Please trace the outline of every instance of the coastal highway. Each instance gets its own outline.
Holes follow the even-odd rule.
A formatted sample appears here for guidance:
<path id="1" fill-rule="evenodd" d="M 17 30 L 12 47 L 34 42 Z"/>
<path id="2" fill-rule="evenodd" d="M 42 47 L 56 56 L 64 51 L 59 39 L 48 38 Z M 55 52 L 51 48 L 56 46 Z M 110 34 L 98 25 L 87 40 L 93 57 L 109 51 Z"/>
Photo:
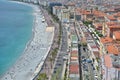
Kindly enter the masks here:
<path id="1" fill-rule="evenodd" d="M 65 27 L 63 27 L 62 30 L 62 37 L 61 35 L 62 38 L 60 51 L 59 51 L 56 61 L 53 72 L 53 78 L 54 78 L 58 80 L 62 80 L 62 75 L 64 68 L 64 66 L 66 62 L 64 60 L 64 56 L 66 55 L 67 51 L 67 32 Z"/>

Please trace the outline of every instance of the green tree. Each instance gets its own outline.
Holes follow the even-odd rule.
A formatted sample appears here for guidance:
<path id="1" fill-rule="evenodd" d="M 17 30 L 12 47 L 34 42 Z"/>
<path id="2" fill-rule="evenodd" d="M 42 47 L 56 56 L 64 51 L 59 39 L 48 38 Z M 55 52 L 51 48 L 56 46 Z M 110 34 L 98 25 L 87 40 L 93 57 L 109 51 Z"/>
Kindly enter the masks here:
<path id="1" fill-rule="evenodd" d="M 100 37 L 104 36 L 103 35 L 99 33 L 98 36 Z"/>
<path id="2" fill-rule="evenodd" d="M 51 66 L 51 70 L 53 66 L 53 58 L 51 57 L 49 57 L 50 64 Z"/>
<path id="3" fill-rule="evenodd" d="M 47 80 L 47 75 L 45 73 L 41 73 L 38 78 L 38 80 Z"/>
<path id="4" fill-rule="evenodd" d="M 95 10 L 98 10 L 98 7 L 95 7 Z"/>

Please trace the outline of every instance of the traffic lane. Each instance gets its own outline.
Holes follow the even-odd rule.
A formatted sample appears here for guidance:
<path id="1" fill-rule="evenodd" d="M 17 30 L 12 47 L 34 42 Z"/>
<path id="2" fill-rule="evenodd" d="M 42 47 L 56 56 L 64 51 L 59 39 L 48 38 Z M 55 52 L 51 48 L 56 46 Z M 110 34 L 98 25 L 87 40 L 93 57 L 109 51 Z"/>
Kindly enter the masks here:
<path id="1" fill-rule="evenodd" d="M 60 52 L 57 58 L 54 71 L 54 74 L 56 74 L 56 71 L 61 68 L 62 69 L 63 69 L 64 65 L 63 57 L 67 52 L 67 43 L 66 45 L 67 41 L 66 43 L 67 39 L 66 41 L 67 37 L 66 36 L 68 36 L 64 34 L 65 33 L 63 29 L 63 33 L 64 36 L 62 36 L 62 42 Z M 62 71 L 61 69 L 58 76 L 60 79 L 62 75 Z"/>
<path id="2" fill-rule="evenodd" d="M 91 63 L 88 63 L 89 66 L 88 67 L 91 75 L 91 73 L 93 74 L 89 77 L 91 77 L 91 80 L 94 80 L 94 71 L 91 65 Z"/>
<path id="3" fill-rule="evenodd" d="M 56 74 L 56 71 L 61 68 L 59 67 L 62 67 L 63 65 L 63 57 L 62 59 L 63 55 L 62 57 L 61 52 L 55 61 L 56 61 L 56 63 L 54 69 L 54 74 Z"/>
<path id="4" fill-rule="evenodd" d="M 87 30 L 86 31 L 91 35 L 93 40 L 94 40 L 98 47 L 99 47 L 99 45 L 96 40 L 97 36 L 96 35 L 94 36 L 92 35 L 93 31 L 92 33 L 86 25 L 85 27 L 82 28 Z M 85 30 L 83 30 L 83 31 L 84 31 Z"/>
<path id="5" fill-rule="evenodd" d="M 62 55 L 62 59 L 63 61 L 61 67 L 61 69 L 63 69 L 65 61 L 63 60 L 65 55 L 66 55 L 67 51 L 67 32 L 65 27 L 63 27 L 62 31 L 63 29 L 62 33 L 63 37 L 62 35 L 62 42 L 60 54 Z M 59 75 L 60 77 L 61 79 L 62 77 L 61 78 L 62 75 L 62 71 L 64 70 L 61 70 Z"/>
<path id="6" fill-rule="evenodd" d="M 56 62 L 55 68 L 54 69 L 54 73 L 55 75 L 58 70 L 59 70 L 58 78 L 61 79 L 62 74 L 62 70 L 64 66 L 64 62 L 63 57 L 64 53 L 62 51 L 59 55 L 59 57 Z"/>
<path id="7" fill-rule="evenodd" d="M 82 66 L 84 74 L 87 70 L 88 73 L 84 75 L 89 75 L 87 74 L 91 75 L 89 77 L 90 80 L 94 80 L 94 72 L 92 66 L 91 68 L 91 63 L 85 63 L 87 62 L 83 63 L 82 61 Z"/>
<path id="8" fill-rule="evenodd" d="M 91 75 L 91 79 L 94 80 L 94 70 L 92 68 L 91 63 L 86 63 L 86 62 L 83 64 L 87 64 L 89 74 Z M 84 49 L 85 48 L 81 47 L 81 51 L 82 55 L 80 56 L 84 56 L 82 60 L 85 59 L 89 59 L 88 54 Z M 84 68 L 84 67 L 83 66 L 83 68 Z M 86 70 L 86 69 L 85 68 L 85 70 Z"/>

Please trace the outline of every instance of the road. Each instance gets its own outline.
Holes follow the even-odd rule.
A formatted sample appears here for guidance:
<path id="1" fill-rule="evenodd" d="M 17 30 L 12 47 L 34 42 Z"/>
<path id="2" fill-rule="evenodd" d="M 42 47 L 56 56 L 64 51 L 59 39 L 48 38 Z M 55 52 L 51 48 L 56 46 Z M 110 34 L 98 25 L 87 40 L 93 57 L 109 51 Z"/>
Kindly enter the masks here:
<path id="1" fill-rule="evenodd" d="M 90 80 L 94 80 L 94 73 L 93 66 L 91 64 L 93 63 L 89 63 L 85 61 L 83 61 L 82 64 L 82 68 L 85 75 L 89 75 L 88 79 Z M 81 56 L 84 56 L 84 59 L 81 60 L 89 59 L 89 53 L 86 49 L 84 52 L 83 47 L 83 46 L 81 46 L 81 54 L 82 52 Z M 87 49 L 87 47 L 84 47 L 85 48 Z"/>
<path id="2" fill-rule="evenodd" d="M 62 36 L 61 47 L 57 57 L 55 61 L 56 61 L 55 64 L 53 72 L 53 78 L 57 79 L 58 80 L 62 80 L 61 77 L 62 79 L 62 75 L 64 68 L 65 70 L 64 65 L 66 64 L 66 60 L 65 62 L 64 58 L 67 52 L 67 32 L 65 27 L 63 27 L 62 30 L 62 34 L 61 38 Z"/>
<path id="3" fill-rule="evenodd" d="M 86 76 L 87 75 L 89 76 L 88 80 L 94 80 L 94 71 L 92 66 L 91 63 L 85 63 L 87 62 L 83 63 L 82 62 L 82 69 L 83 73 L 86 73 Z M 79 40 L 81 40 L 84 36 L 85 35 L 81 33 L 85 33 L 82 31 L 85 31 L 81 29 L 81 32 L 80 29 L 81 27 L 77 25 L 75 25 L 75 30 L 77 34 Z M 85 47 L 86 51 L 83 50 L 83 46 L 82 45 L 80 51 L 82 52 L 80 52 L 82 57 L 83 56 L 86 58 L 84 59 L 89 59 L 89 55 L 90 56 L 88 51 L 87 48 L 88 47 Z M 87 71 L 84 70 L 85 66 L 84 68 L 83 65 L 86 65 L 88 70 L 87 73 L 85 72 Z M 80 33 L 82 34 L 79 34 Z M 81 62 L 81 59 L 80 60 Z"/>

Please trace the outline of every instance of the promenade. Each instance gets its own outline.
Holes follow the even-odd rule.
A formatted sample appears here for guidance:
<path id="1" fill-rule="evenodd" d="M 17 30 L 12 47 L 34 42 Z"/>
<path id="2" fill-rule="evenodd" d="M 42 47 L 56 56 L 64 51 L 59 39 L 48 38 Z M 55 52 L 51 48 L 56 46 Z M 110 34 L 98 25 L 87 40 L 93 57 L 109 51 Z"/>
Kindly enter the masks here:
<path id="1" fill-rule="evenodd" d="M 54 35 L 52 43 L 50 49 L 46 58 L 43 65 L 41 70 L 40 71 L 38 75 L 43 74 L 41 73 L 45 73 L 46 74 L 48 78 L 52 75 L 51 73 L 53 68 L 52 67 L 53 64 L 55 59 L 54 58 L 52 63 L 50 59 L 52 54 L 52 53 L 54 49 L 59 48 L 59 46 L 57 42 L 58 41 L 59 31 L 59 24 L 54 22 L 50 14 L 48 14 L 48 12 L 44 9 L 41 7 L 40 8 L 41 10 L 44 17 L 45 17 L 45 21 L 47 22 L 47 27 L 54 27 L 54 34 L 56 35 Z M 37 80 L 38 76 L 37 77 L 33 80 Z"/>

